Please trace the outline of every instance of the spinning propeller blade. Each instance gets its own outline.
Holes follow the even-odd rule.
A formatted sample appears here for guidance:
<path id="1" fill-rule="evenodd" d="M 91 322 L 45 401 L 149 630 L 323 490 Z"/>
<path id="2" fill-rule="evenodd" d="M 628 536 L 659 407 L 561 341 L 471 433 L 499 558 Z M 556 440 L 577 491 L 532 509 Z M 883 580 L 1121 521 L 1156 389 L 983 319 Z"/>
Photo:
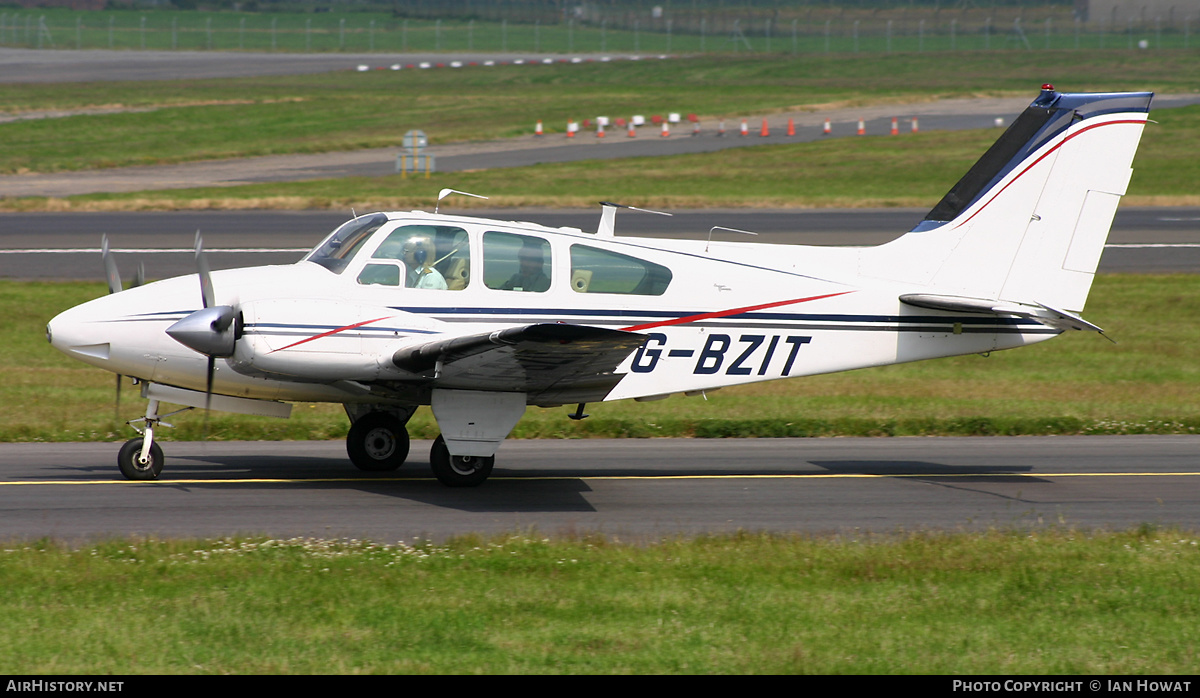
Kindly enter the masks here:
<path id="1" fill-rule="evenodd" d="M 102 236 L 102 245 L 101 250 L 106 278 L 110 294 L 118 293 L 123 290 L 123 286 L 114 256 L 110 249 L 106 234 Z M 120 408 L 122 375 L 117 373 L 114 408 L 114 423 L 120 423 Z M 139 275 L 144 275 L 140 264 L 139 266 Z"/>
<path id="2" fill-rule="evenodd" d="M 197 230 L 195 238 L 195 257 L 201 288 L 203 307 L 208 308 L 214 305 L 214 292 L 211 279 L 210 269 L 203 251 L 203 243 L 201 233 Z"/>
<path id="3" fill-rule="evenodd" d="M 117 293 L 123 290 L 122 282 L 116 264 L 115 259 L 110 250 L 107 236 L 103 234 L 101 252 L 110 294 Z"/>

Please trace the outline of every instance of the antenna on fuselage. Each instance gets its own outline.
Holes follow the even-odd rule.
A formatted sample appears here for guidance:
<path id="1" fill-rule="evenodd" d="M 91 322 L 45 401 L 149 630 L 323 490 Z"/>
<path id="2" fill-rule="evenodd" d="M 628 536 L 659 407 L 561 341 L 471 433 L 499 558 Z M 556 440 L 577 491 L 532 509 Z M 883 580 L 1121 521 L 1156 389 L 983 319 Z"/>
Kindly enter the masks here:
<path id="1" fill-rule="evenodd" d="M 596 235 L 599 237 L 613 237 L 615 234 L 615 212 L 619 208 L 667 216 L 673 216 L 673 214 L 669 213 L 640 208 L 609 202 L 600 202 L 602 209 L 602 213 L 601 220 Z"/>
<path id="2" fill-rule="evenodd" d="M 716 230 L 720 230 L 757 236 L 759 233 L 749 231 L 721 226 L 714 226 L 710 229 L 706 243 L 705 252 L 707 253 L 709 249 L 709 245 L 711 242 L 712 233 Z"/>
<path id="3" fill-rule="evenodd" d="M 440 201 L 451 194 L 460 194 L 476 198 L 484 199 L 488 199 L 488 197 L 474 194 L 462 191 L 445 188 L 440 191 L 435 206 L 435 214 L 438 213 L 438 209 L 440 205 Z"/>

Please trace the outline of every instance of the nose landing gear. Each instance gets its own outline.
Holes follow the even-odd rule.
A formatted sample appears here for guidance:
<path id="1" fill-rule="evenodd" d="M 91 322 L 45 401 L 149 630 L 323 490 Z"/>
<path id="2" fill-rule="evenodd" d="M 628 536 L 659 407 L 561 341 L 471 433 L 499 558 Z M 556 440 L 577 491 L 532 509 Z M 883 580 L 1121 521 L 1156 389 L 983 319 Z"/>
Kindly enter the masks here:
<path id="1" fill-rule="evenodd" d="M 127 423 L 143 437 L 132 439 L 123 444 L 118 455 L 118 466 L 123 475 L 130 480 L 156 480 L 163 469 L 164 457 L 162 449 L 154 440 L 154 430 L 158 424 L 168 427 L 174 427 L 162 419 L 194 408 L 187 407 L 161 416 L 157 414 L 159 401 L 155 399 L 149 399 L 145 416 Z M 136 422 L 142 422 L 146 426 L 139 428 Z"/>

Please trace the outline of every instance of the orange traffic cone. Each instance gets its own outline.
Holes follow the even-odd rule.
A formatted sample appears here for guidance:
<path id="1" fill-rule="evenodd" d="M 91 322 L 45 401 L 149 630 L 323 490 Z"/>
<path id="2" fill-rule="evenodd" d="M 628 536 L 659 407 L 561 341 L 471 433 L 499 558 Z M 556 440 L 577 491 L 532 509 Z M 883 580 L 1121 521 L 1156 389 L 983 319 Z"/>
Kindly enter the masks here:
<path id="1" fill-rule="evenodd" d="M 857 131 L 857 135 L 865 135 L 865 125 L 864 120 L 860 119 L 858 122 Z"/>
<path id="2" fill-rule="evenodd" d="M 894 116 L 891 121 L 891 126 L 890 135 L 898 135 L 898 119 Z"/>
<path id="3" fill-rule="evenodd" d="M 740 136 L 748 136 L 748 125 L 746 119 L 742 119 L 740 127 Z"/>
<path id="4" fill-rule="evenodd" d="M 918 128 L 918 118 L 913 116 L 912 121 L 912 133 L 917 133 L 919 129 Z"/>
<path id="5" fill-rule="evenodd" d="M 830 119 L 826 118 L 824 122 L 823 131 L 823 135 L 831 135 L 832 132 Z"/>
<path id="6" fill-rule="evenodd" d="M 535 136 L 540 137 L 544 135 L 543 130 L 543 123 L 540 119 L 536 124 L 535 131 Z"/>
<path id="7" fill-rule="evenodd" d="M 796 133 L 793 119 L 789 117 L 787 124 L 787 129 L 786 136 L 795 136 Z"/>
<path id="8" fill-rule="evenodd" d="M 769 137 L 769 130 L 768 123 L 765 117 L 762 122 L 761 130 L 760 135 L 762 137 Z"/>

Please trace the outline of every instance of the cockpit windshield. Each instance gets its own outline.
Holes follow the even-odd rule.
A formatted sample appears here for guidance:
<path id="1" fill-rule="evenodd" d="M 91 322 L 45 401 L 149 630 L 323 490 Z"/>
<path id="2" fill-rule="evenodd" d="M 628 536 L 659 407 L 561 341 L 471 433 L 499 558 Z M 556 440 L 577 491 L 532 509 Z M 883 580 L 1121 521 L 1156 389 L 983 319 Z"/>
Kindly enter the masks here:
<path id="1" fill-rule="evenodd" d="M 378 213 L 356 218 L 342 225 L 319 247 L 309 254 L 304 261 L 314 262 L 336 273 L 341 273 L 372 234 L 389 221 L 385 214 Z"/>

